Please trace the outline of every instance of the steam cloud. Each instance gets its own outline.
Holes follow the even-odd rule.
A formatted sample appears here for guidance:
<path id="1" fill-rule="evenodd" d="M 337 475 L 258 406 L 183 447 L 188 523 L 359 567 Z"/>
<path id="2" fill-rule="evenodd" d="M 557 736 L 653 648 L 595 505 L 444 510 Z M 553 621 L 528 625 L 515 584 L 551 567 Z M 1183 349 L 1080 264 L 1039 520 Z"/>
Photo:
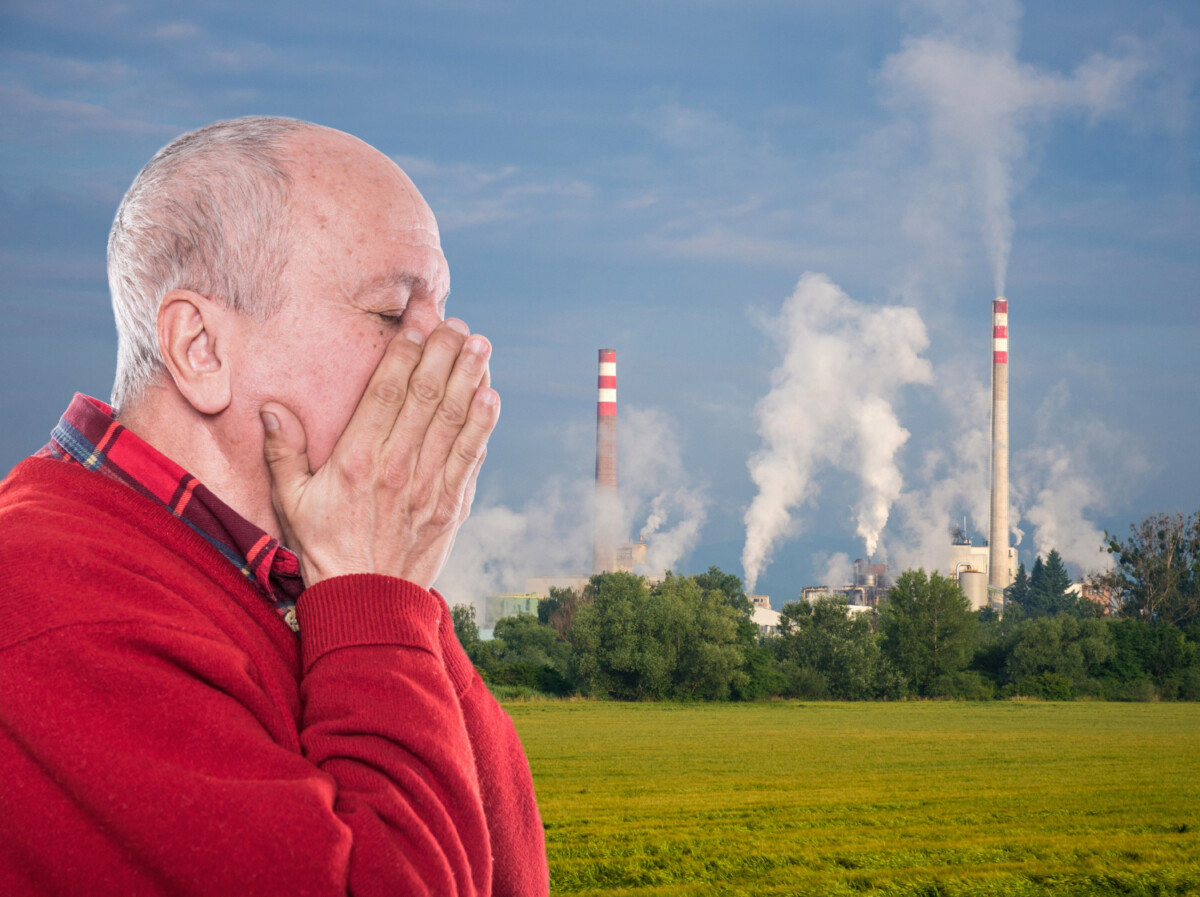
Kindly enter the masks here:
<path id="1" fill-rule="evenodd" d="M 931 382 L 932 368 L 920 355 L 929 346 L 925 326 L 915 309 L 894 306 L 873 308 L 857 303 L 822 274 L 806 273 L 770 328 L 781 343 L 782 361 L 772 374 L 772 388 L 755 408 L 763 445 L 747 465 L 758 491 L 745 516 L 747 532 L 742 558 L 748 592 L 753 589 L 775 546 L 794 530 L 793 512 L 816 496 L 815 477 L 823 467 L 833 465 L 858 476 L 861 482 L 856 525 L 869 556 L 874 553 L 892 503 L 901 493 L 902 481 L 895 457 L 910 434 L 898 422 L 892 402 L 905 384 Z"/>
<path id="2" fill-rule="evenodd" d="M 1120 55 L 1095 54 L 1078 66 L 1070 76 L 1043 71 L 1017 60 L 1021 6 L 1014 0 L 931 0 L 916 6 L 925 33 L 905 38 L 901 51 L 886 60 L 881 73 L 892 104 L 926 124 L 932 165 L 931 180 L 939 185 L 940 208 L 925 211 L 939 217 L 966 210 L 979 219 L 993 270 L 996 295 L 1003 295 L 1014 230 L 1011 202 L 1020 173 L 1017 166 L 1027 153 L 1027 126 L 1056 113 L 1078 110 L 1097 118 L 1128 108 L 1134 99 L 1136 83 L 1154 68 L 1150 47 L 1127 41 Z M 951 208 L 966 203 L 970 209 Z"/>
<path id="3" fill-rule="evenodd" d="M 489 594 L 524 591 L 527 578 L 550 576 L 583 576 L 591 572 L 594 478 L 581 475 L 576 477 L 554 476 L 547 479 L 538 493 L 516 508 L 497 503 L 475 508 L 458 535 L 450 560 L 436 585 L 452 604 L 478 603 Z M 625 405 L 620 411 L 619 475 L 622 525 L 626 534 L 638 530 L 647 543 L 646 566 L 636 572 L 658 575 L 677 566 L 683 557 L 694 547 L 706 517 L 708 500 L 703 490 L 689 481 L 676 435 L 677 426 L 662 412 Z"/>
<path id="4" fill-rule="evenodd" d="M 1088 520 L 1086 514 L 1107 511 L 1121 494 L 1122 484 L 1134 483 L 1149 467 L 1140 450 L 1124 432 L 1107 427 L 1095 419 L 1080 420 L 1071 415 L 1069 393 L 1065 383 L 1060 383 L 1051 389 L 1036 415 L 1036 438 L 1033 446 L 1019 455 L 1015 494 L 1025 505 L 1025 517 L 1034 527 L 1034 549 L 1043 556 L 1055 548 L 1066 562 L 1084 572 L 1111 569 L 1112 559 L 1103 549 L 1104 533 Z"/>

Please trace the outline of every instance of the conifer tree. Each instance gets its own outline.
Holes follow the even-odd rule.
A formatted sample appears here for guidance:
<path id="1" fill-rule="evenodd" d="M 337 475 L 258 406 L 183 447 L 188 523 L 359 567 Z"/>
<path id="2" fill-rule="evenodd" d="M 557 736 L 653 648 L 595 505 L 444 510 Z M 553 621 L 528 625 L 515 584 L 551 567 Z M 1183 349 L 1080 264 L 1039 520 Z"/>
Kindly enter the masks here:
<path id="1" fill-rule="evenodd" d="M 1005 591 L 1005 597 L 1006 603 L 1015 604 L 1026 610 L 1030 594 L 1030 580 L 1023 563 L 1021 562 L 1013 582 Z"/>

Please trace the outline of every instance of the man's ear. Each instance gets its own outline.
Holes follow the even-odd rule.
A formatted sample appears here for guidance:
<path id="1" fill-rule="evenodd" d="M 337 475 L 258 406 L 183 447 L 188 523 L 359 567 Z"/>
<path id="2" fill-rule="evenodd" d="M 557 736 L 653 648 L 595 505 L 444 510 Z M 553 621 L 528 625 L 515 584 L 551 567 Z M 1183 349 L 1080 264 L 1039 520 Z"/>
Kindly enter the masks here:
<path id="1" fill-rule="evenodd" d="M 188 290 L 177 289 L 167 293 L 161 301 L 157 317 L 157 334 L 161 356 L 178 390 L 195 409 L 204 414 L 218 414 L 231 403 L 231 374 L 228 354 L 230 333 L 227 327 L 230 312 L 207 297 Z"/>

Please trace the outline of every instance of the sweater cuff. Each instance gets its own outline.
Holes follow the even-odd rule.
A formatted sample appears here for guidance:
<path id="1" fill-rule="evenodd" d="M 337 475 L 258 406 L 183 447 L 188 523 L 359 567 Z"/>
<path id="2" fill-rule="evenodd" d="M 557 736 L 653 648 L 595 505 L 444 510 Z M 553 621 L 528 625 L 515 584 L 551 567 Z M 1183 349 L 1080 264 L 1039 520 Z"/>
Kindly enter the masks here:
<path id="1" fill-rule="evenodd" d="M 475 679 L 475 667 L 464 651 L 455 632 L 449 602 L 437 591 L 433 589 L 433 593 L 441 602 L 440 649 L 444 666 L 455 688 L 456 693 L 460 698 Z"/>
<path id="2" fill-rule="evenodd" d="M 388 645 L 421 649 L 441 657 L 439 633 L 445 604 L 439 597 L 409 581 L 375 574 L 353 574 L 323 580 L 302 593 L 297 603 L 303 670 L 306 675 L 315 662 L 327 653 L 346 647 Z"/>

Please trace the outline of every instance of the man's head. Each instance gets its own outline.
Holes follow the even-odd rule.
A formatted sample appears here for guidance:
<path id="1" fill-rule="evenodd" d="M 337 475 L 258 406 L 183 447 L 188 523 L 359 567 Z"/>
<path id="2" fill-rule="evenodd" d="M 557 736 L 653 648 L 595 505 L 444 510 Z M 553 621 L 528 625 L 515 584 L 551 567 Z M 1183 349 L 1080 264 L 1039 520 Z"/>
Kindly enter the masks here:
<path id="1" fill-rule="evenodd" d="M 271 315 L 279 306 L 278 284 L 288 245 L 288 209 L 292 182 L 284 147 L 286 138 L 312 125 L 283 118 L 250 118 L 215 123 L 184 135 L 159 151 L 135 179 L 117 212 L 108 243 L 108 273 L 119 342 L 113 405 L 119 409 L 138 399 L 147 387 L 167 375 L 156 336 L 160 300 L 173 289 L 191 289 L 248 315 L 261 318 Z"/>
<path id="2" fill-rule="evenodd" d="M 323 463 L 346 424 L 388 342 L 405 327 L 429 334 L 441 319 L 450 280 L 433 214 L 407 176 L 383 154 L 346 133 L 287 119 L 255 118 L 218 123 L 179 138 L 156 155 L 134 182 L 116 217 L 109 247 L 110 280 L 120 343 L 114 403 L 123 417 L 133 411 L 142 431 L 171 428 L 198 431 L 231 472 L 262 466 L 259 409 L 267 401 L 281 402 L 301 417 L 314 467 Z M 203 462 L 176 456 L 179 462 L 203 467 Z M 160 432 L 159 447 L 174 453 Z"/>

